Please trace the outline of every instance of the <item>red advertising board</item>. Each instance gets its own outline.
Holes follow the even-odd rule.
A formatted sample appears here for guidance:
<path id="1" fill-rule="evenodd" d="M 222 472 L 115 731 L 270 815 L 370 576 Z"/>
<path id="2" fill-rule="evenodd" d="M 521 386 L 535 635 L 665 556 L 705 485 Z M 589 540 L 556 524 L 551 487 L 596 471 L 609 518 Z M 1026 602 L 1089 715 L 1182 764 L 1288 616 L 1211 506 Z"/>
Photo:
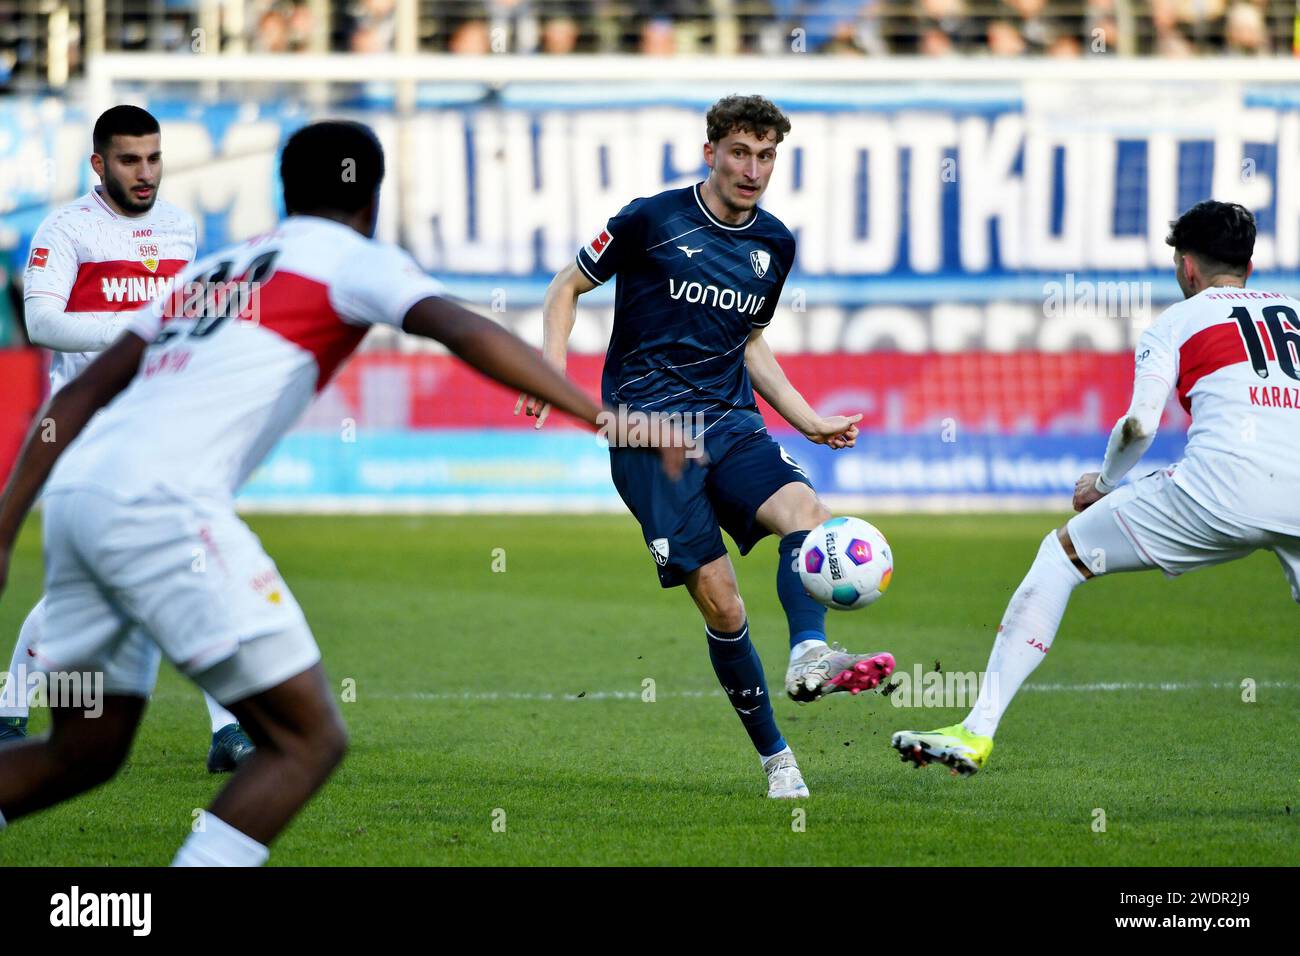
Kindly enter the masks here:
<path id="1" fill-rule="evenodd" d="M 863 412 L 863 429 L 894 432 L 924 430 L 951 418 L 963 428 L 1002 433 L 1064 432 L 1083 433 L 1108 432 L 1130 402 L 1134 360 L 1128 353 L 1046 352 L 924 354 L 879 352 L 864 354 L 798 354 L 779 357 L 791 381 L 822 414 Z M 449 356 L 364 352 L 349 363 L 335 383 L 332 412 L 353 417 L 358 423 L 411 429 L 532 427 L 533 420 L 512 415 L 517 395 L 488 381 Z M 602 356 L 571 356 L 567 374 L 593 393 L 599 390 Z M 557 414 L 547 427 L 574 427 Z M 763 410 L 772 424 L 780 419 L 767 407 Z M 337 427 L 321 417 L 321 426 Z"/>
<path id="2" fill-rule="evenodd" d="M 34 349 L 0 350 L 0 478 L 6 479 L 33 417 L 39 408 L 44 394 L 44 364 L 42 354 Z"/>

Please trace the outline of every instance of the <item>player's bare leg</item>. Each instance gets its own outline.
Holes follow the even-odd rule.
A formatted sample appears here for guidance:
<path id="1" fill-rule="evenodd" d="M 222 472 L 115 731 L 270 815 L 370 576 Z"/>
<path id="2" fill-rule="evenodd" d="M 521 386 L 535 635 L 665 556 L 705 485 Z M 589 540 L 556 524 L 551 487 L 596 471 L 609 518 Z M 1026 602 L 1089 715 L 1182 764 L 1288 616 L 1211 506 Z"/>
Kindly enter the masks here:
<path id="1" fill-rule="evenodd" d="M 811 487 L 803 482 L 793 481 L 780 488 L 758 510 L 756 518 L 764 527 L 780 536 L 777 577 L 777 591 L 789 623 L 790 661 L 785 683 L 787 694 L 799 703 L 814 701 L 830 693 L 847 690 L 854 695 L 877 687 L 894 669 L 894 657 L 888 653 L 853 654 L 839 646 L 827 644 L 825 630 L 826 609 L 806 594 L 799 577 L 797 565 L 798 552 L 810 530 L 832 516 Z"/>
<path id="2" fill-rule="evenodd" d="M 794 757 L 777 726 L 759 656 L 750 638 L 745 611 L 730 558 L 725 554 L 686 575 L 686 586 L 704 619 L 710 658 L 719 681 L 757 750 L 768 778 L 768 796 L 775 798 L 801 798 L 809 795 Z"/>
<path id="3" fill-rule="evenodd" d="M 81 708 L 51 707 L 51 729 L 46 735 L 0 746 L 0 814 L 9 821 L 56 804 L 102 784 L 113 777 L 127 756 L 146 703 L 144 696 L 107 695 L 103 699 L 102 713 L 92 716 Z"/>
<path id="4" fill-rule="evenodd" d="M 256 745 L 256 751 L 243 762 L 209 807 L 209 813 L 241 833 L 265 846 L 277 835 L 326 780 L 345 755 L 347 738 L 341 716 L 330 694 L 322 668 L 318 664 L 272 688 L 228 705 Z"/>

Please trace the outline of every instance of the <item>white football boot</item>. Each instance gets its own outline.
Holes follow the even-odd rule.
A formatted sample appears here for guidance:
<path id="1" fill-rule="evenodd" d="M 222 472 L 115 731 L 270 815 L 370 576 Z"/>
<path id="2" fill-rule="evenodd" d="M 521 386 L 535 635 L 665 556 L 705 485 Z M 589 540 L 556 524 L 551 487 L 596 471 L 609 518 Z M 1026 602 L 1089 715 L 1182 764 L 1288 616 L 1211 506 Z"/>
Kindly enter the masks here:
<path id="1" fill-rule="evenodd" d="M 809 797 L 809 793 L 793 753 L 787 750 L 768 758 L 762 765 L 768 779 L 768 797 L 774 799 L 800 799 Z"/>
<path id="2" fill-rule="evenodd" d="M 895 665 L 894 657 L 886 652 L 867 654 L 851 654 L 838 644 L 812 648 L 791 663 L 787 672 L 785 686 L 788 696 L 797 702 L 804 703 L 815 701 L 828 694 L 843 691 L 856 695 L 862 691 L 875 689 L 892 673 Z"/>

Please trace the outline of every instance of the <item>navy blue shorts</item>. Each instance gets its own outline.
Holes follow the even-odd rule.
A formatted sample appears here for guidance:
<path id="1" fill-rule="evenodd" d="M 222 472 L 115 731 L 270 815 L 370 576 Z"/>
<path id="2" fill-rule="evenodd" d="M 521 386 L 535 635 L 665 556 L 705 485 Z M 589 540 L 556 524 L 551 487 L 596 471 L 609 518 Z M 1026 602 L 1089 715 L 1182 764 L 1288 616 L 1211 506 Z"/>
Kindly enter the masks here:
<path id="1" fill-rule="evenodd" d="M 706 464 L 689 458 L 684 475 L 675 483 L 663 473 L 658 454 L 651 449 L 625 448 L 610 450 L 612 479 L 620 495 L 641 526 L 645 542 L 656 563 L 661 586 L 667 588 L 681 585 L 689 573 L 727 553 L 721 533 L 724 529 L 745 555 L 770 532 L 756 521 L 757 510 L 774 493 L 792 481 L 812 485 L 803 470 L 766 431 L 708 435 Z"/>

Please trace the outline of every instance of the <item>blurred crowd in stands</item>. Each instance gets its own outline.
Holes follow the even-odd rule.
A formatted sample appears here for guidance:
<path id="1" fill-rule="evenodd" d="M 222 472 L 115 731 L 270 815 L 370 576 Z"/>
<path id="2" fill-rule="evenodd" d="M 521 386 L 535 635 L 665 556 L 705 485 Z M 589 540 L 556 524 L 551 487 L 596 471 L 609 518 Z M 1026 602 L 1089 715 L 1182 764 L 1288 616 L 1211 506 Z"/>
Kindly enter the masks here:
<path id="1" fill-rule="evenodd" d="M 695 52 L 813 52 L 846 55 L 917 54 L 931 56 L 962 54 L 1075 56 L 1116 52 L 1126 31 L 1133 53 L 1181 56 L 1215 53 L 1259 55 L 1290 54 L 1296 4 L 1254 0 L 941 0 L 666 0 L 446 0 L 420 3 L 420 48 L 462 53 L 512 53 L 635 52 L 658 55 Z M 396 0 L 351 0 L 331 28 L 333 48 L 372 53 L 394 48 Z M 307 49 L 312 17 L 304 0 L 253 0 L 257 10 L 253 48 L 275 52 Z"/>
<path id="2" fill-rule="evenodd" d="M 548 54 L 637 52 L 656 55 L 695 53 L 820 53 L 853 56 L 897 54 L 1072 57 L 1116 53 L 1169 56 L 1291 54 L 1298 10 L 1293 0 L 846 0 L 416 0 L 416 48 L 427 52 Z M 223 7 L 243 2 L 233 36 L 223 17 L 223 47 L 274 53 L 335 50 L 375 53 L 396 49 L 398 0 L 207 0 Z M 110 49 L 180 50 L 190 46 L 204 0 L 106 0 L 106 45 Z M 70 12 L 69 42 L 75 44 L 81 35 L 85 0 L 0 0 L 0 47 L 21 61 L 23 42 L 40 57 L 39 17 L 62 3 Z"/>

